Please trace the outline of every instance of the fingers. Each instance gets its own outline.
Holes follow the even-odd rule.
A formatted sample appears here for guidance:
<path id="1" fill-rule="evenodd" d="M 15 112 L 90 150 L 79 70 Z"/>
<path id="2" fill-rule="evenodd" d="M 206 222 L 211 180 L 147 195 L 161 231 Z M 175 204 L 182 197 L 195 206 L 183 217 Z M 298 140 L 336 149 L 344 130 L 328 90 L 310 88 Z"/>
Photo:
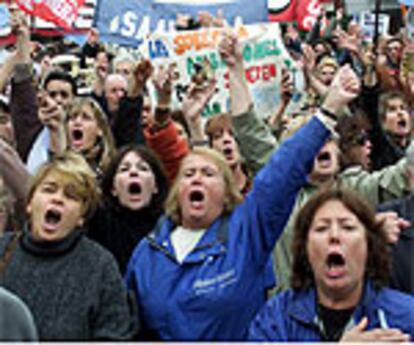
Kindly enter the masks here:
<path id="1" fill-rule="evenodd" d="M 368 324 L 368 319 L 365 315 L 365 318 L 364 316 L 356 326 L 356 329 L 362 332 L 363 331 L 367 328 Z"/>
<path id="2" fill-rule="evenodd" d="M 60 105 L 56 103 L 53 99 L 46 94 L 43 93 L 38 96 L 39 102 L 39 118 L 44 125 L 48 127 L 53 129 L 58 128 L 59 124 L 63 121 L 63 111 Z"/>
<path id="3" fill-rule="evenodd" d="M 346 65 L 340 68 L 337 74 L 338 80 L 344 90 L 350 93 L 354 93 L 355 94 L 359 93 L 360 87 L 360 80 L 349 64 Z"/>
<path id="4" fill-rule="evenodd" d="M 391 342 L 408 342 L 410 339 L 409 335 L 402 332 L 401 330 L 397 329 L 373 329 L 375 330 L 368 331 L 364 333 L 364 340 L 372 341 Z"/>

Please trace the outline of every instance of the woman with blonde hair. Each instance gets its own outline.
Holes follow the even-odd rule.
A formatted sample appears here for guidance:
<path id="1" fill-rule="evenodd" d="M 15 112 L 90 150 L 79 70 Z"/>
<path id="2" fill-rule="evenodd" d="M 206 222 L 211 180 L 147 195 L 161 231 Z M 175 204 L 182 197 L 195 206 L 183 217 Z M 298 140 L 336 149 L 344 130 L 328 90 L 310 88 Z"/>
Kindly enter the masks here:
<path id="1" fill-rule="evenodd" d="M 1 285 L 18 295 L 27 305 L 33 314 L 40 340 L 129 340 L 136 330 L 135 319 L 129 305 L 126 291 L 116 264 L 112 256 L 104 249 L 86 237 L 82 228 L 84 223 L 92 213 L 98 202 L 99 196 L 94 172 L 79 154 L 68 152 L 41 167 L 34 177 L 28 193 L 27 204 L 28 221 L 26 229 L 21 233 L 8 233 L 0 238 Z"/>
<path id="2" fill-rule="evenodd" d="M 233 179 L 230 169 L 223 156 L 210 149 L 196 149 L 188 154 L 183 160 L 166 204 L 166 216 L 160 219 L 153 232 L 139 243 L 130 260 L 125 277 L 128 287 L 135 291 L 139 303 L 143 329 L 142 336 L 145 340 L 155 339 L 170 340 L 241 340 L 246 338 L 249 324 L 266 300 L 265 291 L 267 283 L 267 265 L 272 249 L 289 217 L 297 192 L 304 184 L 314 158 L 330 134 L 324 115 L 320 113 L 292 137 L 281 145 L 254 179 L 252 190 L 243 201 Z M 239 116 L 251 109 L 252 102 L 245 77 L 241 53 L 236 46 L 235 37 L 227 37 L 220 43 L 220 52 L 229 69 L 231 108 L 232 116 Z M 333 112 L 354 97 L 359 79 L 348 69 L 343 69 L 325 99 L 325 103 Z"/>
<path id="3" fill-rule="evenodd" d="M 115 152 L 114 140 L 105 114 L 97 102 L 92 97 L 77 97 L 69 109 L 65 122 L 65 127 L 67 138 L 67 146 L 76 152 L 82 154 L 91 166 L 100 176 L 106 169 Z"/>

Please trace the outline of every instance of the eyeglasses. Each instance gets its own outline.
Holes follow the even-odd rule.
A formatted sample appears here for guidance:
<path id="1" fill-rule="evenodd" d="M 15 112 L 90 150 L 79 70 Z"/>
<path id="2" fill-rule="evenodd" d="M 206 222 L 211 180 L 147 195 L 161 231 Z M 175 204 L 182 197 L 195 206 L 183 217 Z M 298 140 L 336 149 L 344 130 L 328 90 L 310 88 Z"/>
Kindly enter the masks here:
<path id="1" fill-rule="evenodd" d="M 370 140 L 369 135 L 365 132 L 361 132 L 356 136 L 352 142 L 355 146 L 356 145 L 362 146 L 366 144 L 366 142 Z"/>

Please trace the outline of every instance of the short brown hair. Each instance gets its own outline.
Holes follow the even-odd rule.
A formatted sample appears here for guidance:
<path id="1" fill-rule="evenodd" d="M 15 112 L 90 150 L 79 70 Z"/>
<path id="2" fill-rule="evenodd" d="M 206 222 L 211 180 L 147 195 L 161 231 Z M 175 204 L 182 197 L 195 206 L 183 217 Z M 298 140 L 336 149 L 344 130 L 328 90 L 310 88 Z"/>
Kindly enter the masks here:
<path id="1" fill-rule="evenodd" d="M 306 248 L 307 244 L 309 231 L 315 215 L 320 208 L 329 201 L 334 200 L 338 200 L 348 209 L 352 212 L 365 227 L 368 249 L 368 256 L 366 266 L 366 277 L 371 279 L 377 287 L 385 286 L 388 282 L 390 269 L 390 265 L 389 250 L 382 227 L 382 223 L 377 222 L 375 218 L 375 212 L 373 208 L 355 192 L 345 189 L 336 188 L 325 190 L 312 197 L 300 211 L 296 219 L 294 229 L 293 244 L 292 248 L 293 256 L 291 283 L 292 288 L 297 289 L 303 289 L 308 288 L 314 285 L 314 276 L 309 262 Z"/>
<path id="2" fill-rule="evenodd" d="M 219 114 L 221 115 L 216 115 L 208 119 L 205 126 L 205 133 L 207 136 L 209 140 L 210 146 L 211 146 L 213 139 L 214 134 L 219 131 L 222 131 L 226 129 L 233 129 L 231 117 L 227 114 Z"/>
<path id="3" fill-rule="evenodd" d="M 41 166 L 37 173 L 32 178 L 27 198 L 27 205 L 31 201 L 36 190 L 46 177 L 55 172 L 65 180 L 73 183 L 77 190 L 76 191 L 81 200 L 82 206 L 82 214 L 87 217 L 91 215 L 97 207 L 100 195 L 96 180 L 96 175 L 91 169 L 89 165 L 81 155 L 71 151 L 67 151 L 62 156 L 57 156 L 51 161 Z"/>
<path id="4" fill-rule="evenodd" d="M 379 117 L 382 123 L 385 120 L 388 106 L 388 102 L 391 100 L 398 99 L 402 100 L 406 105 L 408 104 L 406 98 L 402 92 L 398 91 L 392 91 L 381 94 L 381 95 L 379 99 L 378 106 L 378 111 Z"/>

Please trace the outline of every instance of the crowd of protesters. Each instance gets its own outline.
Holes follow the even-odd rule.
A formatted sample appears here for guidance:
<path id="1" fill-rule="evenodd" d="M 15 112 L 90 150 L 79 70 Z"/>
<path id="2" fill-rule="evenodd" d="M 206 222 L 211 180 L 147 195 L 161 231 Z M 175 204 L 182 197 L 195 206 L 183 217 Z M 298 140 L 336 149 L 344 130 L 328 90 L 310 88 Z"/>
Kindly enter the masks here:
<path id="1" fill-rule="evenodd" d="M 376 43 L 364 41 L 359 25 L 349 20 L 341 9 L 329 20 L 324 11 L 305 38 L 293 24 L 283 24 L 283 43 L 303 73 L 306 84 L 299 97 L 292 74 L 281 68 L 279 105 L 267 120 L 255 112 L 255 102 L 245 78 L 243 46 L 229 28 L 224 29 L 217 50 L 228 72 L 230 112 L 203 119 L 202 112 L 216 91 L 216 82 L 203 67 L 196 69 L 179 109 L 173 109 L 172 95 L 177 76 L 175 61 L 155 69 L 149 60 L 111 52 L 99 41 L 99 32 L 91 28 L 85 44 L 76 52 L 81 70 L 90 70 L 76 79 L 69 72 L 51 65 L 51 58 L 60 54 L 33 44 L 26 20 L 18 8 L 10 4 L 11 25 L 16 41 L 0 68 L 0 296 L 2 302 L 0 330 L 0 340 L 79 340 L 308 341 L 414 341 L 414 206 L 414 146 L 411 142 L 414 87 L 414 43 L 403 33 L 378 39 Z M 177 30 L 226 25 L 221 13 L 215 17 L 203 11 L 197 20 L 183 14 L 177 15 Z M 155 102 L 148 94 L 149 83 L 156 93 Z"/>

